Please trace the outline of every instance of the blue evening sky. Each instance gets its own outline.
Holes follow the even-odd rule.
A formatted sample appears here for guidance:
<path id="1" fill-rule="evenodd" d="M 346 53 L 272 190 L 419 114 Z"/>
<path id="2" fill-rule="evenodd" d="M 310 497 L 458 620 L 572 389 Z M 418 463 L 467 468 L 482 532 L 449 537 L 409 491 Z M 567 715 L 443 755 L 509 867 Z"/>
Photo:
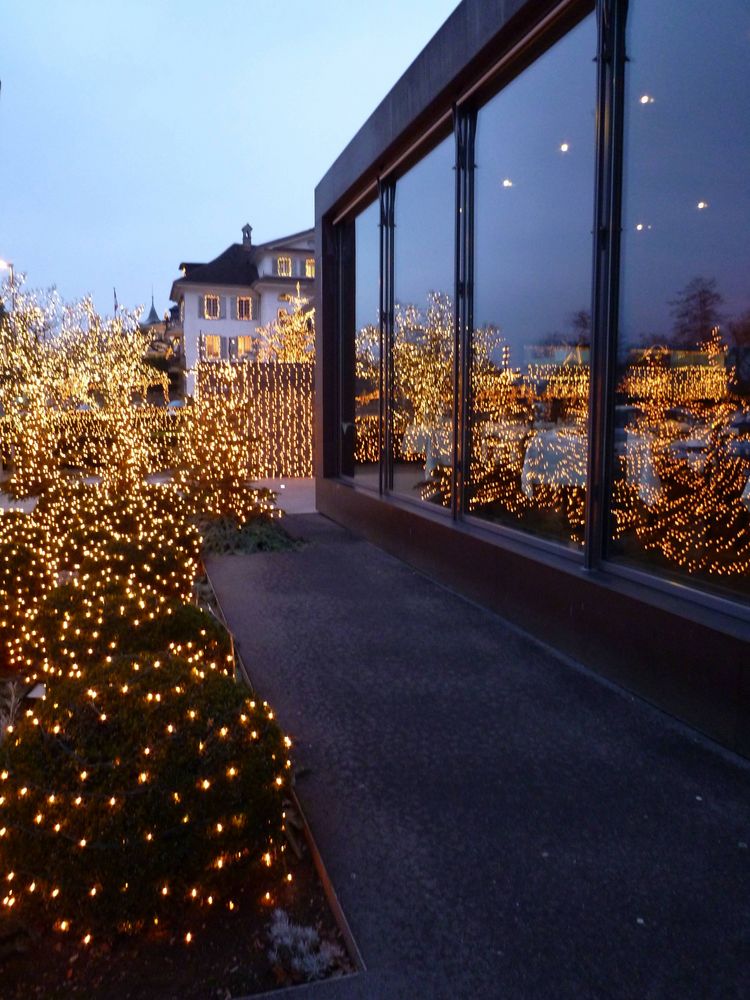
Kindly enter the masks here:
<path id="1" fill-rule="evenodd" d="M 180 260 L 207 261 L 241 238 L 240 227 L 250 221 L 256 243 L 313 225 L 313 187 L 375 107 L 455 7 L 458 0 L 286 0 L 281 4 L 256 0 L 126 0 L 26 0 L 0 5 L 0 258 L 11 259 L 33 288 L 55 284 L 67 300 L 91 292 L 100 311 L 111 311 L 113 285 L 122 305 L 148 304 L 153 284 L 157 309 L 164 312 Z"/>

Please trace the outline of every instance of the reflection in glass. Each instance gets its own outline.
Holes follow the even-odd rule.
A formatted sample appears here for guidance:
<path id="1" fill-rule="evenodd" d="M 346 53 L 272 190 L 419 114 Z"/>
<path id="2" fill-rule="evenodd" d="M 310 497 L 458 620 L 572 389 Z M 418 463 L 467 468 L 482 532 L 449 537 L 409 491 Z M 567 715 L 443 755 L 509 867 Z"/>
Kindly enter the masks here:
<path id="1" fill-rule="evenodd" d="M 379 205 L 376 201 L 355 219 L 355 300 L 354 459 L 353 474 L 357 483 L 377 488 L 379 484 L 380 427 L 379 422 L 380 392 L 380 341 L 378 299 L 379 294 Z"/>
<path id="2" fill-rule="evenodd" d="M 596 29 L 593 15 L 581 23 L 480 110 L 477 122 L 476 159 L 475 286 L 470 415 L 470 467 L 466 493 L 469 513 L 577 545 L 583 540 L 587 451 L 594 156 L 594 130 Z"/>
<path id="3" fill-rule="evenodd" d="M 668 0 L 630 0 L 623 234 L 611 553 L 652 571 L 680 575 L 747 595 L 750 590 L 750 198 L 747 169 L 750 129 L 747 103 L 750 9 L 744 0 L 726 0 L 708 5 L 700 0 L 683 0 L 677 20 Z"/>
<path id="4" fill-rule="evenodd" d="M 454 238 L 454 143 L 451 135 L 397 182 L 395 209 L 395 305 L 392 354 L 391 417 L 392 488 L 396 493 L 446 506 L 450 506 L 452 469 L 454 320 L 452 303 Z"/>

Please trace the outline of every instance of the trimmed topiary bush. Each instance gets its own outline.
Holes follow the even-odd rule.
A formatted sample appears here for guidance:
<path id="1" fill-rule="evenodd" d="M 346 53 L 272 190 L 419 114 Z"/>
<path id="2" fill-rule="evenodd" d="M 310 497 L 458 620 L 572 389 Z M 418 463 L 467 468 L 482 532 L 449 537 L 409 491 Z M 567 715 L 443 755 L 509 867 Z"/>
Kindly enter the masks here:
<path id="1" fill-rule="evenodd" d="M 91 660 L 143 652 L 181 652 L 195 663 L 201 662 L 209 669 L 218 669 L 231 674 L 234 668 L 231 641 L 226 629 L 211 615 L 192 605 L 171 602 L 160 605 L 158 613 L 143 611 L 140 594 L 131 592 L 118 580 L 91 592 L 75 581 L 51 589 L 37 606 L 32 630 L 19 646 L 28 673 L 37 677 L 60 675 L 76 672 Z"/>
<path id="2" fill-rule="evenodd" d="M 281 845 L 288 745 L 266 704 L 253 701 L 245 689 L 219 671 L 207 671 L 183 657 L 144 654 L 88 665 L 83 678 L 67 677 L 54 682 L 46 699 L 20 719 L 0 748 L 0 879 L 6 903 L 17 917 L 75 934 L 84 942 L 157 924 L 190 933 L 202 905 L 230 905 L 240 871 L 273 864 Z"/>

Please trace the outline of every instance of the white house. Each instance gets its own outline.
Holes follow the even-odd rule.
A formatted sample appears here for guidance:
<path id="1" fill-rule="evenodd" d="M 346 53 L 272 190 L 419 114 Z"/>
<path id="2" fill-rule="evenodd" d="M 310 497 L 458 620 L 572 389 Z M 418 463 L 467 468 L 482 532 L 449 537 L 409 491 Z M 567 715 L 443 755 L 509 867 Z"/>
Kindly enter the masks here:
<path id="1" fill-rule="evenodd" d="M 280 311 L 292 311 L 291 302 L 299 283 L 301 294 L 310 299 L 314 298 L 315 282 L 314 231 L 310 229 L 258 245 L 252 245 L 252 227 L 247 223 L 242 229 L 242 243 L 234 243 L 209 263 L 180 263 L 182 276 L 173 282 L 170 297 L 177 305 L 176 323 L 170 331 L 183 336 L 187 393 L 192 394 L 194 387 L 194 367 L 199 360 L 228 360 L 254 357 L 257 329 L 276 319 Z"/>

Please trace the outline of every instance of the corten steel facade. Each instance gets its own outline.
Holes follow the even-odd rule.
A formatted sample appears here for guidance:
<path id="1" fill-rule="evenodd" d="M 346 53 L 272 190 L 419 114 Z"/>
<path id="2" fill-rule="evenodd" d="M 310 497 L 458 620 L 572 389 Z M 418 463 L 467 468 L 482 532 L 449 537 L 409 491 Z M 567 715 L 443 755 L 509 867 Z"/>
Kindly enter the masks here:
<path id="1" fill-rule="evenodd" d="M 739 0 L 707 5 L 699 0 L 600 0 L 596 3 L 502 0 L 464 0 L 336 161 L 316 189 L 316 248 L 319 278 L 316 389 L 316 495 L 319 510 L 527 629 L 542 639 L 744 754 L 750 754 L 750 286 L 750 199 L 747 192 L 746 45 L 750 15 Z"/>

